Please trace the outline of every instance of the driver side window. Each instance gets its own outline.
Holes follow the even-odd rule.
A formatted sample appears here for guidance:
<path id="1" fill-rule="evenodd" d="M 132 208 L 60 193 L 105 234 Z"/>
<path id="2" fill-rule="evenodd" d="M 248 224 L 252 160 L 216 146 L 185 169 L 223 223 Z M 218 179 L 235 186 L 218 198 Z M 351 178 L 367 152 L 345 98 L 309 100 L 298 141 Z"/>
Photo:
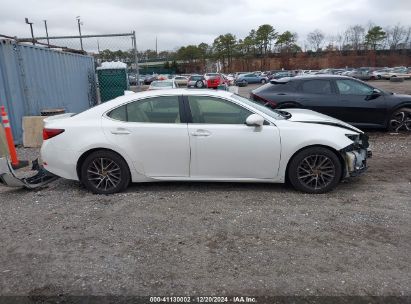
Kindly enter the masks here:
<path id="1" fill-rule="evenodd" d="M 205 96 L 188 96 L 188 99 L 191 112 L 192 113 L 193 123 L 208 124 L 244 124 L 247 117 L 253 113 L 242 107 L 238 105 L 228 101 L 221 99 L 213 97 Z"/>
<path id="2" fill-rule="evenodd" d="M 339 79 L 341 80 L 336 80 L 336 83 L 340 94 L 343 95 L 368 95 L 372 93 L 373 90 L 374 89 L 360 82 L 354 80 L 346 79 Z"/>

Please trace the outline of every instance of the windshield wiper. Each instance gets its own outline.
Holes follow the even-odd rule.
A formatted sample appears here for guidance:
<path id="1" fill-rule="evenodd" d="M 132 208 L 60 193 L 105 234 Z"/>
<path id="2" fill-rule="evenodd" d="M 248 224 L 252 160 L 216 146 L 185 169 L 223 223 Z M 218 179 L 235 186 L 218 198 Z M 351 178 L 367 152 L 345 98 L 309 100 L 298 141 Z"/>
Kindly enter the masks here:
<path id="1" fill-rule="evenodd" d="M 288 119 L 292 117 L 292 114 L 286 111 L 281 110 L 277 110 L 275 111 L 286 119 Z"/>
<path id="2" fill-rule="evenodd" d="M 288 112 L 282 110 L 278 110 L 274 108 L 274 106 L 270 103 L 268 102 L 263 105 L 268 108 L 272 111 L 280 115 L 286 119 L 288 119 L 292 117 L 292 115 Z"/>

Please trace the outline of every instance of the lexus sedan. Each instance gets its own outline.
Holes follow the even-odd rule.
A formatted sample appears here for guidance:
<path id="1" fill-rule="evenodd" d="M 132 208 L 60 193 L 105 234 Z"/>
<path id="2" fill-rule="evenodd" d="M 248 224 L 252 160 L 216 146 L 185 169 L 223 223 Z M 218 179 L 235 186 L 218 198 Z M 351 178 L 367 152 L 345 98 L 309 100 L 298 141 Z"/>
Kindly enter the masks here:
<path id="1" fill-rule="evenodd" d="M 411 131 L 411 96 L 387 92 L 376 88 L 359 80 L 350 77 L 326 75 L 313 75 L 275 80 L 252 91 L 251 96 L 253 100 L 274 108 L 301 108 L 310 109 L 341 120 L 360 128 L 372 128 L 387 129 L 391 131 Z"/>
<path id="2" fill-rule="evenodd" d="M 69 180 L 78 180 L 94 193 L 107 194 L 123 191 L 131 182 L 176 181 L 213 181 L 282 183 L 288 180 L 296 189 L 310 193 L 322 193 L 333 189 L 342 179 L 361 174 L 367 169 L 368 145 L 367 136 L 361 131 L 341 121 L 309 110 L 295 109 L 278 111 L 262 106 L 247 99 L 226 91 L 175 89 L 166 91 L 146 91 L 119 97 L 78 114 L 63 114 L 45 119 L 44 140 L 41 150 L 42 164 L 47 171 Z"/>

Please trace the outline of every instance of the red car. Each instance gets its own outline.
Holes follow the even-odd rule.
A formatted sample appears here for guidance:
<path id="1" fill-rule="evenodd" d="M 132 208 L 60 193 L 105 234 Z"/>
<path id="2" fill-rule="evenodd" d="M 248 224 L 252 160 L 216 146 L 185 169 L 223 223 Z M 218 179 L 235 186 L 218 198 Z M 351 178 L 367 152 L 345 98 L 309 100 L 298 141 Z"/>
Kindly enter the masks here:
<path id="1" fill-rule="evenodd" d="M 213 88 L 217 89 L 218 86 L 226 84 L 226 80 L 222 74 L 216 73 L 206 73 L 204 76 L 207 82 L 207 87 L 209 88 Z"/>

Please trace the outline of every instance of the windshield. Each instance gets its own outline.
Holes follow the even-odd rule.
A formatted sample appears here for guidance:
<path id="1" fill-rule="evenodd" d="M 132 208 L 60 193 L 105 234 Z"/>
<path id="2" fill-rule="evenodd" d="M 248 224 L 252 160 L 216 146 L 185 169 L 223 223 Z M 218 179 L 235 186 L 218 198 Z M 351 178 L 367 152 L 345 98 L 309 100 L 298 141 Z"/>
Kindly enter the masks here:
<path id="1" fill-rule="evenodd" d="M 256 102 L 236 94 L 233 94 L 232 97 L 237 100 L 242 102 L 252 107 L 277 120 L 285 119 L 284 115 L 280 114 L 282 113 L 278 111 L 271 108 L 266 107 Z"/>

